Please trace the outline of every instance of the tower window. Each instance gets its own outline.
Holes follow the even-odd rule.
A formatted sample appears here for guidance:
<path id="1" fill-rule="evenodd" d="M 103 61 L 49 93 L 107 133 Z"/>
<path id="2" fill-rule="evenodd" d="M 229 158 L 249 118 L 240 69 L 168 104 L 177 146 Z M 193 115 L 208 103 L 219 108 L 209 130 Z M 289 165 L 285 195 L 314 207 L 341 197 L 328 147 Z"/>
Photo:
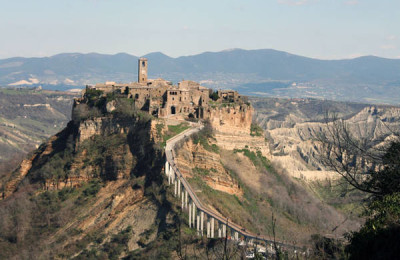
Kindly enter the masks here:
<path id="1" fill-rule="evenodd" d="M 142 66 L 145 67 L 145 61 L 142 61 Z"/>

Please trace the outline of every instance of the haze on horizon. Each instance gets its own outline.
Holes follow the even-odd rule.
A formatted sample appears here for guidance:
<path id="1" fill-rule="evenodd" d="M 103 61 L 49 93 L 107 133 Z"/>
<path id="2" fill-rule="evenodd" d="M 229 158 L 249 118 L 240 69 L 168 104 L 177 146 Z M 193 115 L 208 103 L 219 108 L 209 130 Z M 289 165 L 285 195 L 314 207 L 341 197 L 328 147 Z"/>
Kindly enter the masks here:
<path id="1" fill-rule="evenodd" d="M 67 52 L 77 52 L 88 53 L 92 52 L 112 54 L 122 52 L 140 56 L 151 52 L 161 52 L 172 57 L 191 55 L 207 51 L 217 51 L 234 48 L 253 49 L 271 48 L 313 58 L 328 59 L 352 58 L 367 55 L 372 55 L 389 58 L 400 58 L 400 1 L 392 0 L 377 1 L 369 0 L 260 0 L 246 1 L 242 0 L 196 1 L 170 0 L 131 1 L 127 0 L 62 0 L 58 1 L 46 0 L 20 0 L 16 1 L 2 1 L 0 12 L 0 59 L 18 56 L 27 57 L 41 57 Z"/>

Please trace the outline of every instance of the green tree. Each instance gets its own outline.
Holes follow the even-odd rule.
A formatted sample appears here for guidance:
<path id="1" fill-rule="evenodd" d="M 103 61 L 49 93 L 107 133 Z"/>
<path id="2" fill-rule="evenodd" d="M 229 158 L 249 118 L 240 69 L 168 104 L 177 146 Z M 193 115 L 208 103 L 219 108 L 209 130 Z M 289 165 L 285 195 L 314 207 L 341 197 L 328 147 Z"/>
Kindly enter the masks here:
<path id="1" fill-rule="evenodd" d="M 214 101 L 217 101 L 219 98 L 217 91 L 212 91 L 214 92 L 210 92 L 209 97 L 210 98 Z"/>

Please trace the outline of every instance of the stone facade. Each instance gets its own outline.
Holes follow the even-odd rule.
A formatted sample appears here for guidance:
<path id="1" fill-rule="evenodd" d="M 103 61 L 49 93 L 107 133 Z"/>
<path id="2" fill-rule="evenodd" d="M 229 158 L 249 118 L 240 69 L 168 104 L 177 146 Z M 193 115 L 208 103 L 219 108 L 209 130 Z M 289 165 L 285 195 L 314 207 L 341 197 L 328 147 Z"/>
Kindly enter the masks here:
<path id="1" fill-rule="evenodd" d="M 89 88 L 103 91 L 105 95 L 109 93 L 114 92 L 121 94 L 125 94 L 129 99 L 133 99 L 137 108 L 141 110 L 146 111 L 155 116 L 162 117 L 166 117 L 170 115 L 179 114 L 186 116 L 192 116 L 198 118 L 202 118 L 204 109 L 208 107 L 209 99 L 209 89 L 199 85 L 198 83 L 190 81 L 182 81 L 176 86 L 166 80 L 160 79 L 150 80 L 149 79 L 146 84 L 136 82 L 124 84 L 109 82 L 86 87 Z"/>
<path id="2" fill-rule="evenodd" d="M 144 111 L 147 111 L 154 116 L 161 117 L 167 117 L 171 115 L 181 115 L 187 117 L 200 118 L 198 119 L 208 118 L 207 114 L 210 107 L 210 94 L 212 90 L 202 86 L 198 83 L 193 81 L 184 80 L 175 85 L 168 81 L 161 79 L 147 79 L 148 63 L 147 58 L 140 58 L 138 61 L 138 82 L 133 82 L 124 84 L 122 83 L 109 82 L 96 84 L 95 86 L 86 86 L 89 88 L 103 91 L 105 95 L 112 92 L 126 95 L 126 98 L 133 99 L 137 108 Z M 224 102 L 244 103 L 241 97 L 236 91 L 231 90 L 227 91 L 218 91 L 219 103 Z"/>

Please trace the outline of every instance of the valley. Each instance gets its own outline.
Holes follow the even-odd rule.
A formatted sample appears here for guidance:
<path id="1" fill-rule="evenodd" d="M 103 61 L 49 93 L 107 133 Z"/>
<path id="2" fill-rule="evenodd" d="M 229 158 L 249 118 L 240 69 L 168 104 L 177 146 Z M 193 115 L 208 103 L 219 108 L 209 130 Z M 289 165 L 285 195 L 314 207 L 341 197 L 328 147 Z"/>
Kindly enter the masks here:
<path id="1" fill-rule="evenodd" d="M 71 117 L 72 101 L 76 94 L 64 92 L 47 91 L 31 89 L 0 88 L 0 176 L 10 171 L 31 151 L 39 146 L 45 140 L 65 127 Z"/>
<path id="2" fill-rule="evenodd" d="M 75 103 L 72 119 L 62 131 L 50 138 L 35 151 L 28 156 L 17 170 L 0 178 L 3 195 L 0 227 L 4 234 L 0 239 L 3 256 L 18 252 L 21 257 L 48 257 L 55 256 L 66 258 L 108 257 L 114 254 L 124 257 L 149 257 L 162 254 L 170 255 L 180 254 L 175 244 L 183 240 L 183 247 L 198 248 L 187 256 L 206 254 L 194 230 L 187 227 L 188 214 L 183 211 L 180 199 L 173 196 L 174 190 L 165 176 L 163 148 L 169 138 L 187 129 L 191 123 L 182 121 L 180 115 L 171 115 L 166 118 L 154 118 L 129 106 L 120 96 L 102 103 L 90 98 L 92 103 Z M 345 192 L 346 188 L 338 185 L 341 181 L 336 174 L 329 172 L 319 163 L 319 150 L 314 138 L 318 131 L 323 131 L 326 110 L 334 112 L 349 123 L 353 133 L 358 137 L 371 138 L 378 144 L 390 135 L 389 129 L 398 127 L 400 108 L 307 99 L 250 98 L 255 117 L 250 116 L 253 110 L 240 108 L 234 104 L 220 106 L 215 102 L 209 114 L 211 127 L 187 137 L 176 145 L 176 163 L 184 178 L 189 182 L 202 204 L 219 216 L 227 218 L 248 232 L 273 239 L 272 232 L 278 242 L 305 248 L 310 246 L 312 234 L 322 234 L 328 237 L 342 239 L 345 232 L 358 229 L 362 224 L 360 204 L 364 198 L 362 194 Z M 21 106 L 47 111 L 54 106 L 35 101 Z M 28 250 L 28 243 L 36 245 L 40 250 Z M 52 245 L 52 252 L 39 245 Z M 60 123 L 65 117 L 56 113 L 51 120 L 57 115 Z M 23 227 L 25 232 L 14 233 Z M 11 218 L 18 220 L 10 225 Z M 37 243 L 32 241 L 32 237 L 38 238 Z M 275 226 L 271 219 L 276 218 Z"/>

